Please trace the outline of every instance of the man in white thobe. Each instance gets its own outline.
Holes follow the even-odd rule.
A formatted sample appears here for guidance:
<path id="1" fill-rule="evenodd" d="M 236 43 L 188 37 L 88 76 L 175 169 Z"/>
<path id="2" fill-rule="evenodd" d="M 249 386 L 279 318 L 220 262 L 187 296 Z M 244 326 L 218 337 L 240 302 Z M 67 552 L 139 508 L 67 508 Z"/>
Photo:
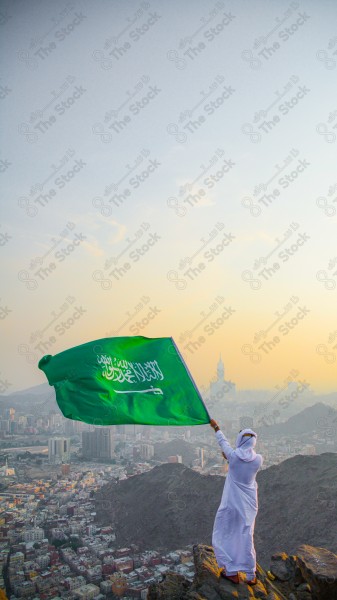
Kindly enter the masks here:
<path id="1" fill-rule="evenodd" d="M 263 462 L 262 456 L 253 449 L 256 444 L 257 436 L 255 432 L 248 428 L 241 430 L 237 437 L 235 451 L 231 446 L 216 422 L 212 419 L 209 424 L 214 428 L 219 445 L 229 464 L 229 467 L 219 508 L 216 514 L 212 537 L 212 544 L 217 561 L 221 571 L 221 575 L 235 583 L 239 583 L 239 571 L 246 571 L 246 583 L 253 585 L 256 583 L 256 555 L 253 536 L 258 506 L 256 475 Z"/>

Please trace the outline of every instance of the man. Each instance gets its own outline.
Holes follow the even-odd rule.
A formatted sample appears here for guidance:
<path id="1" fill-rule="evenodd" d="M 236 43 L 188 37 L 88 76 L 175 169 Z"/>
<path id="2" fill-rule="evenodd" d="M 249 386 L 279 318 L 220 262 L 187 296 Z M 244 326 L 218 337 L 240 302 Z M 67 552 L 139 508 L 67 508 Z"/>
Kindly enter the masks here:
<path id="1" fill-rule="evenodd" d="M 255 521 L 258 507 L 256 475 L 263 462 L 263 458 L 253 449 L 256 444 L 257 435 L 254 431 L 248 428 L 240 431 L 237 437 L 235 451 L 231 446 L 215 420 L 211 419 L 210 424 L 216 433 L 216 437 L 224 456 L 229 463 L 229 467 L 220 504 L 215 519 L 212 537 L 212 543 L 218 564 L 221 569 L 221 575 L 234 583 L 239 583 L 239 571 L 246 571 L 246 583 L 252 585 L 257 583 L 255 572 L 256 568 L 256 554 L 253 540 Z"/>

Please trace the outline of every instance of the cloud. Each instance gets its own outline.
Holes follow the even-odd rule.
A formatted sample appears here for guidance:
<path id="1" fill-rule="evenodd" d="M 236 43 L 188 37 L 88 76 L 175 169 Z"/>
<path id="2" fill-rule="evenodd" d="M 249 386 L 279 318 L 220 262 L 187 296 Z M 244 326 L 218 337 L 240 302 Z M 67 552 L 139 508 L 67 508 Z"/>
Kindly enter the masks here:
<path id="1" fill-rule="evenodd" d="M 99 245 L 97 240 L 96 239 L 92 242 L 90 242 L 86 241 L 82 244 L 88 252 L 90 254 L 95 257 L 103 256 L 104 255 L 104 251 Z"/>
<path id="2" fill-rule="evenodd" d="M 114 222 L 114 225 L 116 230 L 115 231 L 108 242 L 108 243 L 112 245 L 116 244 L 122 240 L 124 239 L 127 229 L 126 225 L 121 224 Z"/>
<path id="3" fill-rule="evenodd" d="M 119 222 L 111 217 L 107 217 L 98 212 L 91 212 L 73 217 L 77 225 L 81 224 L 85 227 L 85 231 L 88 232 L 92 230 L 96 232 L 100 229 L 101 240 L 107 233 L 107 245 L 116 244 L 124 238 L 127 228 L 124 224 Z M 105 253 L 98 247 L 98 240 L 94 239 L 93 252 L 98 252 L 97 256 Z"/>

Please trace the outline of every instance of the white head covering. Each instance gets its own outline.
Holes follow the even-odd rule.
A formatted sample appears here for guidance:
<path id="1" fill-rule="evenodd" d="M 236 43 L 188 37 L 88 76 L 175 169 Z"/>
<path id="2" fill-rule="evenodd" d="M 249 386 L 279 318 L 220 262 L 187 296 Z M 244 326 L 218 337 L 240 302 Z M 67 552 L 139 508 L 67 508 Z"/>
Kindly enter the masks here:
<path id="1" fill-rule="evenodd" d="M 235 453 L 242 461 L 249 462 L 255 459 L 257 453 L 253 449 L 256 444 L 257 435 L 252 429 L 246 428 L 241 431 L 238 435 L 236 441 L 236 448 Z M 252 435 L 256 437 L 247 437 L 249 436 L 244 437 L 245 432 L 246 433 L 254 434 Z"/>

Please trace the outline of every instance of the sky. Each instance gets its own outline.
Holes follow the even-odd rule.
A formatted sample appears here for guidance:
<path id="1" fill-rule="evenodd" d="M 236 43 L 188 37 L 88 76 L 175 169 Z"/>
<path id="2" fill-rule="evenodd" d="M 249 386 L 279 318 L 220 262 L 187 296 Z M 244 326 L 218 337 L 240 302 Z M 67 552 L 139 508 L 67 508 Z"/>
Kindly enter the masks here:
<path id="1" fill-rule="evenodd" d="M 337 182 L 336 159 L 337 137 L 337 38 L 335 28 L 337 5 L 333 0 L 294 2 L 270 0 L 141 2 L 109 0 L 63 2 L 16 0 L 2 3 L 0 15 L 1 47 L 0 109 L 3 145 L 0 157 L 1 204 L 0 223 L 1 286 L 0 291 L 0 393 L 8 393 L 47 382 L 37 365 L 40 358 L 99 338 L 119 336 L 173 337 L 199 387 L 207 386 L 216 373 L 216 364 L 221 353 L 226 375 L 239 389 L 272 389 L 290 378 L 306 382 L 315 393 L 336 392 L 337 370 Z"/>

